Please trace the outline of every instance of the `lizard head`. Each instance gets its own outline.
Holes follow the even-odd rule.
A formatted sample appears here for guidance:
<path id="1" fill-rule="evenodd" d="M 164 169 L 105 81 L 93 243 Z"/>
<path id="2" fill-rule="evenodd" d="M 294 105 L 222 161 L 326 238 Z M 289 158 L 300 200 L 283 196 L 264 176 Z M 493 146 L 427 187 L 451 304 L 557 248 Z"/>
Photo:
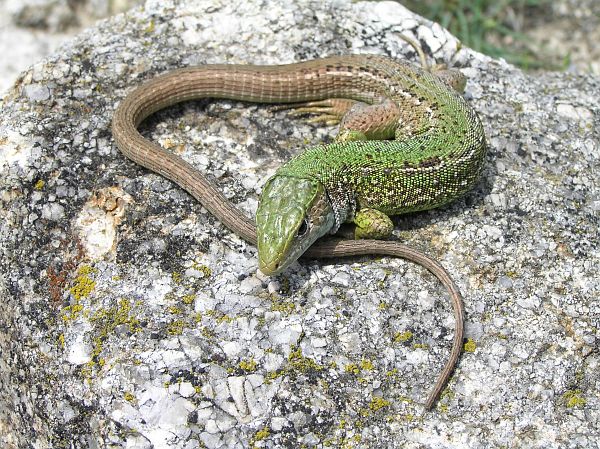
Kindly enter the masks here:
<path id="1" fill-rule="evenodd" d="M 333 210 L 322 184 L 315 180 L 280 175 L 276 175 L 268 180 L 262 192 L 256 214 L 259 268 L 265 275 L 275 275 L 283 271 L 303 254 L 316 240 L 330 231 L 334 225 L 335 220 Z"/>

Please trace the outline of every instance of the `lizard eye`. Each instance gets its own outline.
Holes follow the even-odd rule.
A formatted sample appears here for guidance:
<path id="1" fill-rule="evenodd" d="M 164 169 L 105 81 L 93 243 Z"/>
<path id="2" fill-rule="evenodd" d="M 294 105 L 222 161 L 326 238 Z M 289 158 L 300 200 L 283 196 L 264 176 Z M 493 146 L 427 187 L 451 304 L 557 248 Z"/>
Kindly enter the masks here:
<path id="1" fill-rule="evenodd" d="M 305 218 L 304 218 L 298 229 L 296 233 L 296 237 L 303 237 L 306 233 L 308 230 L 308 220 Z"/>

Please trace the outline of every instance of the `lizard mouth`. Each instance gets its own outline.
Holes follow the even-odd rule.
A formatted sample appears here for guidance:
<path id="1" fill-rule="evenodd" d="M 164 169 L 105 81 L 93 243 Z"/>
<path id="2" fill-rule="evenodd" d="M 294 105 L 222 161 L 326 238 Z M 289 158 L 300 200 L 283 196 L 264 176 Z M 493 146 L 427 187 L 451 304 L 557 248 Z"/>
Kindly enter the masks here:
<path id="1" fill-rule="evenodd" d="M 279 274 L 286 267 L 282 267 L 280 261 L 273 261 L 269 263 L 259 259 L 259 270 L 264 274 L 268 276 L 273 276 Z"/>

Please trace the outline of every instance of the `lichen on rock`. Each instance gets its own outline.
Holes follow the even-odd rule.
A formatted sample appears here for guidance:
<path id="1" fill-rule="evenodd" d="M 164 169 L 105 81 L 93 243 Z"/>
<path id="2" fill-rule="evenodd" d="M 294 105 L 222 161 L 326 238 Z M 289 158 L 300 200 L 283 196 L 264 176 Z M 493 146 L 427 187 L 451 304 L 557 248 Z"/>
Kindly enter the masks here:
<path id="1" fill-rule="evenodd" d="M 55 55 L 29 68 L 3 100 L 0 127 L 1 252 L 0 301 L 0 442 L 3 447 L 106 447 L 153 448 L 340 447 L 417 447 L 430 444 L 458 447 L 591 447 L 600 429 L 597 344 L 600 338 L 598 211 L 599 107 L 597 78 L 553 73 L 531 75 L 462 47 L 442 27 L 415 16 L 396 2 L 157 0 L 89 29 Z M 465 294 L 467 348 L 435 412 L 423 414 L 422 403 L 451 347 L 453 319 L 445 290 L 421 268 L 401 260 L 378 258 L 299 262 L 276 280 L 257 274 L 255 252 L 176 185 L 133 164 L 119 153 L 109 131 L 115 105 L 140 83 L 173 68 L 206 63 L 284 63 L 335 54 L 376 53 L 418 61 L 413 49 L 399 37 L 400 32 L 417 39 L 436 62 L 452 62 L 470 77 L 465 95 L 484 121 L 490 149 L 482 179 L 465 197 L 444 208 L 396 219 L 396 236 L 440 259 Z M 255 211 L 261 185 L 281 163 L 308 145 L 330 141 L 335 131 L 293 119 L 283 111 L 238 101 L 204 101 L 178 105 L 155 115 L 140 127 L 144 135 L 183 157 L 206 174 L 248 215 Z"/>

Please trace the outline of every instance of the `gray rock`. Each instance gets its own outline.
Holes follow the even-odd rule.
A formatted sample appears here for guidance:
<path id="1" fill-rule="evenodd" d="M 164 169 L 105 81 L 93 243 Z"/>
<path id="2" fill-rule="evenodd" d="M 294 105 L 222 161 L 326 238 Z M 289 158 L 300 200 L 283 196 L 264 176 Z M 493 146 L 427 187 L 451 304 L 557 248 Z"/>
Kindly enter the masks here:
<path id="1" fill-rule="evenodd" d="M 0 120 L 1 275 L 0 280 L 0 444 L 8 448 L 35 447 L 222 448 L 324 446 L 405 447 L 595 447 L 600 430 L 598 341 L 600 337 L 598 210 L 599 79 L 554 73 L 531 75 L 463 48 L 442 28 L 410 13 L 396 2 L 171 0 L 157 1 L 88 30 L 57 54 L 29 69 L 3 99 Z M 398 218 L 395 237 L 440 259 L 465 295 L 468 344 L 446 392 L 433 413 L 423 413 L 422 403 L 449 352 L 454 324 L 446 291 L 424 269 L 401 260 L 381 258 L 300 262 L 274 281 L 256 273 L 255 249 L 241 241 L 178 187 L 124 159 L 115 147 L 108 130 L 115 106 L 138 84 L 172 68 L 204 63 L 283 63 L 332 54 L 377 53 L 416 60 L 414 51 L 397 35 L 403 33 L 419 40 L 439 63 L 453 61 L 471 77 L 465 94 L 485 123 L 490 149 L 482 179 L 471 193 L 445 208 Z M 333 129 L 310 126 L 272 108 L 227 101 L 180 104 L 148 121 L 141 129 L 149 138 L 177 151 L 209 176 L 249 215 L 256 209 L 256 195 L 265 179 L 301 148 L 332 138 Z M 101 211 L 112 212 L 119 203 L 121 217 L 104 229 L 115 238 L 102 255 L 92 259 L 76 225 L 90 199 L 114 186 Z"/>

